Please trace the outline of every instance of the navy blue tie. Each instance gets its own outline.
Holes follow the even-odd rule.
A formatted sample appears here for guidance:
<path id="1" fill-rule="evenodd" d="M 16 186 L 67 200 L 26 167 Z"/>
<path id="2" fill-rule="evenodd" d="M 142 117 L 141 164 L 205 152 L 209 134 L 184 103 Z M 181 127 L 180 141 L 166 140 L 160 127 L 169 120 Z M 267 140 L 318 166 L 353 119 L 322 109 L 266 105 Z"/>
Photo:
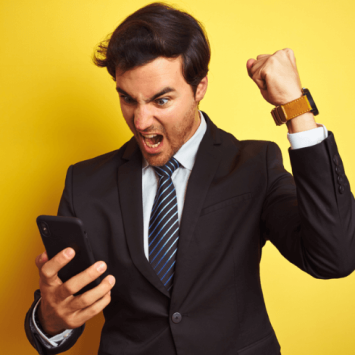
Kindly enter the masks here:
<path id="1" fill-rule="evenodd" d="M 179 167 L 179 163 L 175 158 L 171 158 L 164 166 L 158 167 L 153 167 L 159 179 L 158 190 L 154 201 L 149 224 L 149 260 L 151 265 L 166 288 L 170 291 L 173 284 L 173 277 L 175 268 L 177 247 L 179 236 L 179 228 L 177 200 L 175 188 L 171 177 L 174 171 Z"/>

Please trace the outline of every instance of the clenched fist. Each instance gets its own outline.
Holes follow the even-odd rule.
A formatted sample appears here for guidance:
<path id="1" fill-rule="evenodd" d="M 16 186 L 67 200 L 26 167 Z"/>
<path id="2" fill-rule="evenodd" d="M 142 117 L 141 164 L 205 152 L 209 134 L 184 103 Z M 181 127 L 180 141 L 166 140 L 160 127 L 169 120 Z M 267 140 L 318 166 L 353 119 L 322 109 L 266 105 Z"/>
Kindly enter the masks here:
<path id="1" fill-rule="evenodd" d="M 265 54 L 257 56 L 257 60 L 253 59 L 248 59 L 247 64 L 248 74 L 257 85 L 259 88 L 264 99 L 271 104 L 277 106 L 290 102 L 302 96 L 300 80 L 296 65 L 296 60 L 293 51 L 290 49 L 284 49 L 278 51 L 271 55 Z"/>
<path id="2" fill-rule="evenodd" d="M 257 56 L 257 60 L 251 58 L 247 62 L 247 66 L 248 74 L 257 85 L 262 95 L 266 101 L 273 105 L 278 106 L 288 103 L 301 97 L 302 95 L 300 79 L 296 64 L 294 52 L 290 49 L 284 49 L 278 51 L 271 55 L 265 54 Z M 313 115 L 310 111 L 290 120 L 286 124 L 290 133 L 295 133 L 317 128 Z"/>

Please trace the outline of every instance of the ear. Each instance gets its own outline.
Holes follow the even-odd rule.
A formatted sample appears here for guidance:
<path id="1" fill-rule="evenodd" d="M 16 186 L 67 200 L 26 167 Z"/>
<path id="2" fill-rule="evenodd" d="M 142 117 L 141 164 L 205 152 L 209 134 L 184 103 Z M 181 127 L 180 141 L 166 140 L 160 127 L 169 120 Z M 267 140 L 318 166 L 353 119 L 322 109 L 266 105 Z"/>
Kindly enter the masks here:
<path id="1" fill-rule="evenodd" d="M 196 89 L 195 98 L 196 101 L 199 102 L 203 99 L 207 90 L 208 82 L 208 77 L 206 76 L 201 80 Z"/>

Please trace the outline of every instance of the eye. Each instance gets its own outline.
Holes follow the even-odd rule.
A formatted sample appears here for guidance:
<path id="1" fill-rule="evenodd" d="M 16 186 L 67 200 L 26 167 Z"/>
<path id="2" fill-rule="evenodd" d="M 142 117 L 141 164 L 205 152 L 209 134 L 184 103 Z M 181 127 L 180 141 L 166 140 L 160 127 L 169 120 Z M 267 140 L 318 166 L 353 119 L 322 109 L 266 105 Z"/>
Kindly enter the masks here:
<path id="1" fill-rule="evenodd" d="M 135 103 L 134 98 L 133 100 L 130 96 L 120 95 L 120 99 L 121 97 L 123 101 L 127 104 L 131 104 Z"/>
<path id="2" fill-rule="evenodd" d="M 170 100 L 167 98 L 160 98 L 155 101 L 158 106 L 163 106 L 167 104 Z"/>

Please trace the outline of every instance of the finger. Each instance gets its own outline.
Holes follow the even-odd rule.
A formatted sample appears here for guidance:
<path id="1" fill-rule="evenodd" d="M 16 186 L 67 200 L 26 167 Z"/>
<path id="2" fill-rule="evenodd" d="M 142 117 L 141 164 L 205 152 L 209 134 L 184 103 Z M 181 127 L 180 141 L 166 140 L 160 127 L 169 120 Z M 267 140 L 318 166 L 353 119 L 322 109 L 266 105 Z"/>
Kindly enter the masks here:
<path id="1" fill-rule="evenodd" d="M 90 306 L 96 302 L 100 299 L 111 290 L 115 283 L 115 279 L 112 275 L 108 275 L 99 285 L 92 289 L 86 292 L 81 295 L 74 297 L 71 302 L 70 305 L 73 311 L 82 310 Z"/>
<path id="2" fill-rule="evenodd" d="M 40 269 L 40 274 L 41 282 L 45 284 L 50 286 L 55 284 L 59 281 L 58 275 L 58 271 L 71 261 L 75 255 L 75 251 L 71 248 L 67 248 L 60 252 L 51 259 L 43 264 L 43 265 Z"/>
<path id="3" fill-rule="evenodd" d="M 267 88 L 266 83 L 263 76 L 262 75 L 262 68 L 263 68 L 265 64 L 265 60 L 261 60 L 259 61 L 255 61 L 249 70 L 249 75 L 259 88 L 261 90 L 266 90 Z"/>
<path id="4" fill-rule="evenodd" d="M 271 56 L 268 54 L 262 54 L 257 56 L 257 60 L 267 57 Z"/>
<path id="5" fill-rule="evenodd" d="M 257 85 L 260 90 L 263 91 L 267 90 L 267 85 L 265 81 L 261 79 L 255 79 L 254 81 Z"/>
<path id="6" fill-rule="evenodd" d="M 295 68 L 296 66 L 296 60 L 295 55 L 292 49 L 288 48 L 286 48 L 282 50 L 286 53 L 286 54 L 289 59 Z"/>
<path id="7" fill-rule="evenodd" d="M 46 251 L 36 257 L 35 262 L 35 263 L 39 270 L 42 267 L 44 263 L 48 261 L 48 256 L 46 252 Z"/>
<path id="8" fill-rule="evenodd" d="M 60 292 L 62 297 L 65 298 L 75 294 L 87 285 L 98 278 L 102 273 L 106 271 L 107 267 L 106 263 L 99 261 L 94 264 L 85 270 L 71 278 L 62 285 Z"/>
<path id="9" fill-rule="evenodd" d="M 110 303 L 111 299 L 111 292 L 108 292 L 100 299 L 90 306 L 84 309 L 77 314 L 77 322 L 82 324 L 86 322 L 88 320 L 92 318 L 99 313 Z"/>
<path id="10" fill-rule="evenodd" d="M 265 64 L 265 60 L 260 60 L 253 62 L 253 63 L 250 67 L 248 72 L 250 77 L 254 80 L 254 78 L 259 71 L 259 74 L 262 68 L 263 68 Z"/>
<path id="11" fill-rule="evenodd" d="M 247 64 L 247 68 L 248 74 L 251 78 L 252 77 L 251 72 L 252 66 L 253 68 L 254 63 L 256 63 L 256 60 L 252 58 L 248 60 L 246 66 Z"/>
<path id="12" fill-rule="evenodd" d="M 290 56 L 293 56 L 294 58 L 294 53 L 292 49 L 288 48 L 283 48 L 285 49 L 280 50 Z"/>

